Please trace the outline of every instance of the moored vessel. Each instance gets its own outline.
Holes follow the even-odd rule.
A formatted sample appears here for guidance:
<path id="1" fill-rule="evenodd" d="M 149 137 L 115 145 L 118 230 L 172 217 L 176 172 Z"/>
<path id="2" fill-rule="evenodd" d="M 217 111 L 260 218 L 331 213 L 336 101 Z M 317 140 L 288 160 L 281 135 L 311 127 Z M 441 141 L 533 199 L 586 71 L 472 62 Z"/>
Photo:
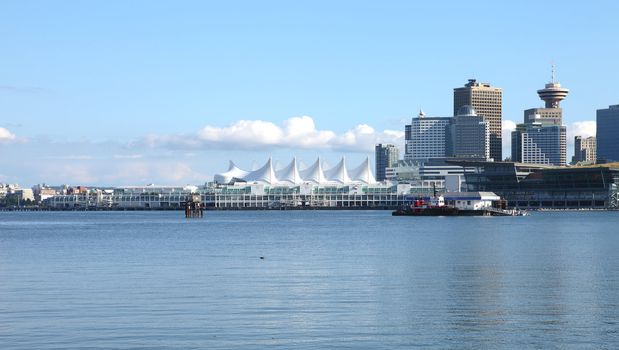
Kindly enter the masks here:
<path id="1" fill-rule="evenodd" d="M 505 201 L 495 194 L 491 192 L 458 192 L 454 193 L 448 193 L 438 196 L 435 194 L 432 198 L 424 197 L 411 198 L 410 204 L 393 212 L 392 216 L 524 216 L 529 214 L 527 212 L 516 209 L 507 209 Z"/>

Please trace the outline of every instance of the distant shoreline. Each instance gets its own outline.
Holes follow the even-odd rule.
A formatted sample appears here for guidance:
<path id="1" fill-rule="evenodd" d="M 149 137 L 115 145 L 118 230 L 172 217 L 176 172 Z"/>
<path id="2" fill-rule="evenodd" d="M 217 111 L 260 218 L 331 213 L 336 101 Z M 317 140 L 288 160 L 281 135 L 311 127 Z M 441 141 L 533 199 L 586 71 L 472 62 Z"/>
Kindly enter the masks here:
<path id="1" fill-rule="evenodd" d="M 137 211 L 151 211 L 155 212 L 174 211 L 183 212 L 184 208 L 49 208 L 0 208 L 0 212 L 114 212 Z M 221 208 L 207 207 L 204 211 L 337 211 L 346 210 L 355 211 L 362 210 L 385 211 L 399 209 L 395 207 L 370 207 L 359 206 L 355 207 L 292 207 L 270 208 L 258 208 L 254 207 L 248 208 L 239 207 Z M 608 211 L 619 211 L 619 208 L 588 208 L 570 209 L 548 208 L 540 208 L 538 209 L 528 209 L 525 211 L 534 212 L 575 212 Z"/>
<path id="2" fill-rule="evenodd" d="M 369 207 L 358 206 L 354 207 L 282 207 L 278 208 L 238 207 L 220 208 L 208 207 L 203 210 L 207 211 L 303 211 L 326 210 L 330 211 L 347 210 L 394 210 L 398 208 L 394 207 Z M 36 212 L 40 211 L 57 212 L 64 212 L 77 211 L 81 212 L 88 211 L 112 211 L 116 212 L 129 211 L 176 211 L 183 212 L 184 208 L 0 208 L 0 212 Z"/>

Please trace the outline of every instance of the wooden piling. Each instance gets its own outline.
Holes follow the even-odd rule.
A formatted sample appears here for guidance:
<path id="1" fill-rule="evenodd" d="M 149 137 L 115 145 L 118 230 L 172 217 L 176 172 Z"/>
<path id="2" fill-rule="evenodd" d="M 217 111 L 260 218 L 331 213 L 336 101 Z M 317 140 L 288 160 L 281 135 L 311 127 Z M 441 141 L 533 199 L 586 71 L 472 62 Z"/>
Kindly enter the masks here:
<path id="1" fill-rule="evenodd" d="M 201 200 L 201 196 L 198 194 L 188 195 L 185 204 L 185 214 L 186 218 L 203 218 L 204 206 Z"/>

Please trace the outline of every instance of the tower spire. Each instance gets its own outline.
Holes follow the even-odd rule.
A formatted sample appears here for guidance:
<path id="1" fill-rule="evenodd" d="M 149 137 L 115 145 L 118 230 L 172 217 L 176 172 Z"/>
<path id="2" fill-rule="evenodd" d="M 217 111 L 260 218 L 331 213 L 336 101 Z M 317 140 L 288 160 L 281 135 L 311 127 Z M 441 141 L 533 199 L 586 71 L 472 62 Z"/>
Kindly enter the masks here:
<path id="1" fill-rule="evenodd" d="M 545 103 L 545 108 L 560 108 L 560 102 L 566 97 L 569 92 L 569 90 L 562 87 L 556 80 L 556 74 L 554 61 L 551 61 L 551 80 L 549 83 L 545 84 L 545 88 L 537 91 L 539 96 Z"/>

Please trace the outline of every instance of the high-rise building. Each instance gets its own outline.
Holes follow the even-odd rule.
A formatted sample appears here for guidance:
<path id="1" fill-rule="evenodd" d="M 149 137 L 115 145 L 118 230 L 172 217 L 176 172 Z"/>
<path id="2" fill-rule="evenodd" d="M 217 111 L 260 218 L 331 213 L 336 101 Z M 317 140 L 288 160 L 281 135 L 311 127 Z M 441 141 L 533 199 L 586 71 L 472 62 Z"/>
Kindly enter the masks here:
<path id="1" fill-rule="evenodd" d="M 592 137 L 584 138 L 581 136 L 575 136 L 574 143 L 574 155 L 572 161 L 575 164 L 581 162 L 585 162 L 591 164 L 596 164 L 596 137 Z"/>
<path id="2" fill-rule="evenodd" d="M 397 165 L 399 158 L 399 150 L 395 145 L 391 144 L 376 144 L 375 147 L 375 156 L 376 178 L 377 181 L 382 181 L 386 179 L 385 172 L 385 168 L 391 168 Z"/>
<path id="3" fill-rule="evenodd" d="M 452 119 L 449 127 L 448 148 L 448 155 L 453 157 L 462 158 L 474 158 L 485 161 L 490 159 L 490 125 L 482 116 L 478 116 L 475 110 L 471 106 L 465 105 L 460 108 Z"/>
<path id="4" fill-rule="evenodd" d="M 555 81 L 554 67 L 553 65 L 551 81 L 545 84 L 545 88 L 537 91 L 539 96 L 545 103 L 545 108 L 532 108 L 524 111 L 524 123 L 517 125 L 516 130 L 512 132 L 512 160 L 516 162 L 535 164 L 542 164 L 562 166 L 567 163 L 566 150 L 567 146 L 566 135 L 566 127 L 562 125 L 562 110 L 559 103 L 567 96 L 569 90 L 561 87 L 559 83 Z"/>
<path id="5" fill-rule="evenodd" d="M 459 108 L 466 105 L 470 105 L 474 108 L 478 115 L 483 116 L 489 124 L 490 132 L 490 157 L 497 161 L 502 161 L 502 155 L 502 88 L 494 87 L 487 83 L 480 83 L 473 79 L 469 79 L 468 83 L 462 87 L 454 89 L 454 99 L 453 112 L 455 116 Z"/>
<path id="6" fill-rule="evenodd" d="M 405 154 L 404 159 L 409 160 L 423 161 L 432 158 L 441 158 L 446 156 L 446 128 L 451 121 L 451 117 L 427 117 L 421 110 L 418 117 L 412 118 L 411 124 L 406 126 L 405 138 L 406 142 Z"/>
<path id="7" fill-rule="evenodd" d="M 515 162 L 533 164 L 556 165 L 565 165 L 566 161 L 565 149 L 566 131 L 566 126 L 553 125 L 545 126 L 541 123 L 535 123 L 518 124 L 516 130 L 512 132 L 512 160 Z"/>
<path id="8" fill-rule="evenodd" d="M 598 161 L 611 162 L 619 161 L 619 105 L 612 105 L 605 109 L 597 109 L 596 122 L 597 152 L 597 157 Z"/>

